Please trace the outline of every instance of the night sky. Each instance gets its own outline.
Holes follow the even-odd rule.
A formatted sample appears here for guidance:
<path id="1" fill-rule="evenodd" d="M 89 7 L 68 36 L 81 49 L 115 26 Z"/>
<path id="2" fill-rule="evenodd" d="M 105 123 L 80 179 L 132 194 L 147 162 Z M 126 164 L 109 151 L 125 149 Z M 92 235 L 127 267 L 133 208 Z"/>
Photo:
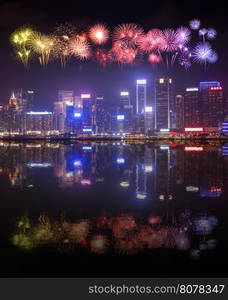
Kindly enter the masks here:
<path id="1" fill-rule="evenodd" d="M 96 63 L 91 61 L 80 63 L 72 58 L 65 69 L 62 69 L 58 62 L 50 63 L 46 69 L 42 68 L 36 61 L 31 63 L 29 70 L 25 70 L 22 64 L 15 60 L 9 41 L 10 34 L 18 27 L 25 24 L 34 25 L 36 29 L 45 33 L 51 33 L 56 25 L 67 21 L 78 25 L 86 30 L 88 26 L 98 21 L 106 22 L 112 28 L 120 23 L 137 22 L 147 31 L 151 28 L 161 28 L 187 26 L 189 21 L 194 18 L 199 18 L 204 28 L 214 27 L 218 32 L 218 37 L 211 43 L 219 55 L 218 63 L 210 65 L 209 70 L 205 71 L 202 65 L 196 64 L 187 72 L 179 66 L 175 66 L 168 74 L 174 78 L 175 93 L 181 93 L 185 87 L 195 85 L 201 80 L 221 80 L 226 91 L 228 87 L 228 59 L 228 25 L 225 1 L 188 1 L 136 1 L 109 1 L 105 2 L 91 1 L 53 1 L 0 1 L 0 35 L 1 39 L 0 48 L 0 103 L 6 103 L 12 89 L 21 87 L 27 89 L 34 89 L 36 93 L 36 108 L 52 109 L 52 102 L 57 100 L 57 90 L 62 89 L 72 89 L 78 94 L 86 92 L 105 94 L 107 101 L 114 102 L 121 89 L 127 88 L 134 93 L 134 83 L 137 78 L 147 78 L 150 88 L 149 92 L 150 98 L 152 93 L 152 83 L 155 76 L 167 74 L 167 70 L 160 65 L 155 71 L 147 61 L 136 66 L 127 66 L 121 67 L 116 64 L 104 69 Z"/>

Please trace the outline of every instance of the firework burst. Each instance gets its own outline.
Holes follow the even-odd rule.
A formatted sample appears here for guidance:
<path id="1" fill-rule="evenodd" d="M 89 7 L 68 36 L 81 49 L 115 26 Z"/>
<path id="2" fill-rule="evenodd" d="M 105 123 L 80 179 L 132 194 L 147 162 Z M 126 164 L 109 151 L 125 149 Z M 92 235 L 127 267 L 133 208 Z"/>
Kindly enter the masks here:
<path id="1" fill-rule="evenodd" d="M 164 52 L 175 52 L 178 48 L 178 36 L 176 31 L 172 29 L 165 29 L 165 30 L 161 32 L 161 37 L 160 50 Z"/>
<path id="2" fill-rule="evenodd" d="M 162 41 L 161 35 L 161 31 L 157 29 L 152 29 L 146 34 L 140 37 L 138 43 L 139 47 L 141 51 L 148 52 L 148 53 L 154 50 L 156 50 L 160 48 Z"/>
<path id="3" fill-rule="evenodd" d="M 94 52 L 94 56 L 96 61 L 97 61 L 104 67 L 108 66 L 109 65 L 110 65 L 113 60 L 112 55 L 108 50 L 104 49 L 96 49 Z"/>
<path id="4" fill-rule="evenodd" d="M 131 24 L 122 24 L 118 26 L 114 29 L 113 38 L 114 41 L 118 41 L 120 40 L 125 42 L 127 46 L 132 47 L 136 46 L 140 38 L 143 36 L 144 32 L 142 28 L 136 24 Z"/>
<path id="5" fill-rule="evenodd" d="M 181 27 L 177 29 L 176 33 L 177 37 L 176 38 L 176 42 L 180 44 L 178 45 L 185 45 L 188 41 L 189 43 L 190 37 L 191 39 L 191 34 L 190 30 L 186 27 Z"/>
<path id="6" fill-rule="evenodd" d="M 15 50 L 16 55 L 19 59 L 24 65 L 26 68 L 32 55 L 32 48 L 30 43 L 33 38 L 34 32 L 31 28 L 22 27 L 15 31 L 11 36 L 11 42 Z"/>
<path id="7" fill-rule="evenodd" d="M 33 48 L 34 53 L 38 55 L 38 57 L 39 61 L 42 66 L 46 66 L 48 63 L 53 52 L 56 40 L 55 39 L 53 36 L 50 36 L 44 35 L 40 33 L 36 33 L 31 41 L 31 44 Z"/>
<path id="8" fill-rule="evenodd" d="M 200 23 L 201 25 L 200 20 L 196 19 L 192 20 L 189 22 L 190 29 L 191 28 L 193 30 L 198 30 L 200 27 Z"/>
<path id="9" fill-rule="evenodd" d="M 81 60 L 83 60 L 88 59 L 91 54 L 90 46 L 89 45 L 87 41 L 77 37 L 70 41 L 69 45 L 70 49 L 70 53 L 77 58 Z"/>
<path id="10" fill-rule="evenodd" d="M 203 63 L 206 65 L 206 63 L 211 63 L 216 61 L 217 59 L 217 55 L 212 49 L 210 44 L 208 43 L 200 43 L 198 44 L 197 44 L 193 51 L 193 57 L 196 62 Z"/>
<path id="11" fill-rule="evenodd" d="M 108 41 L 109 35 L 109 31 L 105 25 L 101 24 L 96 24 L 96 25 L 90 28 L 89 33 L 88 35 L 90 39 L 94 44 L 98 44 L 99 45 L 103 44 Z"/>

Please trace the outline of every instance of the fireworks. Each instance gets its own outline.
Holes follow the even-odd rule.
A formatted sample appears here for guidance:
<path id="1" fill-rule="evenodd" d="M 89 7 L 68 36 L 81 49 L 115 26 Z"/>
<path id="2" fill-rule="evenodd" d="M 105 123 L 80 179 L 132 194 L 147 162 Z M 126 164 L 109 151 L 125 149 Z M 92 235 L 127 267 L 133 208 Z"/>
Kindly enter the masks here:
<path id="1" fill-rule="evenodd" d="M 55 40 L 54 37 L 41 34 L 42 33 L 36 33 L 31 41 L 31 44 L 33 48 L 34 53 L 35 53 L 38 55 L 39 61 L 42 66 L 46 66 L 48 63 L 55 44 Z"/>
<path id="2" fill-rule="evenodd" d="M 199 43 L 195 48 L 193 52 L 193 56 L 194 60 L 200 63 L 205 63 L 210 62 L 210 59 L 214 52 L 213 51 L 209 43 Z"/>
<path id="3" fill-rule="evenodd" d="M 189 22 L 189 24 L 191 29 L 194 30 L 198 30 L 200 27 L 200 21 L 196 19 L 192 20 Z"/>
<path id="4" fill-rule="evenodd" d="M 201 24 L 199 20 L 195 19 L 189 22 L 189 27 L 180 26 L 176 29 L 170 28 L 162 30 L 153 28 L 146 32 L 138 25 L 133 23 L 127 24 L 121 24 L 114 28 L 113 32 L 110 32 L 106 25 L 98 23 L 90 27 L 88 31 L 79 30 L 74 26 L 68 23 L 62 24 L 57 27 L 53 34 L 48 35 L 34 31 L 30 28 L 20 28 L 11 35 L 11 41 L 14 47 L 17 58 L 27 67 L 31 58 L 37 58 L 42 66 L 46 66 L 50 60 L 55 59 L 60 61 L 62 67 L 65 67 L 68 59 L 73 57 L 79 60 L 91 59 L 97 61 L 102 67 L 106 67 L 115 62 L 121 65 L 129 65 L 133 64 L 137 61 L 148 61 L 154 68 L 161 62 L 168 68 L 176 63 L 187 70 L 194 62 L 205 63 L 214 63 L 218 60 L 218 56 L 207 41 L 215 39 L 217 34 L 216 30 L 212 28 L 200 28 Z M 195 30 L 200 38 L 200 41 L 195 46 L 191 39 L 194 32 Z M 112 41 L 108 39 L 111 34 Z M 103 46 L 99 49 L 95 46 Z"/>
<path id="5" fill-rule="evenodd" d="M 15 51 L 17 56 L 21 61 L 24 65 L 26 67 L 27 67 L 32 53 L 31 50 L 30 40 L 31 40 L 34 33 L 30 28 L 26 28 L 22 27 L 16 31 L 11 35 L 11 41 L 15 49 Z"/>
<path id="6" fill-rule="evenodd" d="M 176 39 L 177 43 L 181 44 L 179 45 L 183 45 L 185 44 L 189 41 L 191 36 L 190 37 L 191 33 L 190 30 L 188 28 L 184 27 L 181 27 L 177 29 L 176 34 L 177 35 Z"/>
<path id="7" fill-rule="evenodd" d="M 154 30 L 151 30 L 146 34 L 140 37 L 138 42 L 139 46 L 139 48 L 143 51 L 147 52 L 151 52 L 151 51 L 159 49 L 161 45 L 162 41 L 161 35 L 161 31 L 157 29 L 152 29 Z"/>
<path id="8" fill-rule="evenodd" d="M 165 29 L 161 34 L 161 39 L 160 50 L 166 52 L 175 52 L 178 48 L 178 40 L 179 36 L 178 36 L 176 31 L 172 29 Z"/>
<path id="9" fill-rule="evenodd" d="M 143 33 L 144 33 L 142 28 L 136 24 L 121 24 L 114 29 L 113 38 L 114 41 L 119 41 L 119 40 L 123 41 L 126 45 L 130 47 L 134 47 L 138 42 L 143 35 Z"/>
<path id="10" fill-rule="evenodd" d="M 109 36 L 109 32 L 106 26 L 102 24 L 98 24 L 90 28 L 89 33 L 89 37 L 92 42 L 99 45 L 103 44 L 108 40 Z"/>
<path id="11" fill-rule="evenodd" d="M 70 53 L 77 58 L 81 60 L 88 59 L 90 55 L 90 47 L 87 41 L 84 41 L 83 39 L 76 37 L 78 38 L 74 38 L 72 41 L 71 40 L 69 45 L 70 49 Z"/>
<path id="12" fill-rule="evenodd" d="M 207 34 L 207 38 L 210 40 L 214 39 L 216 37 L 217 33 L 215 29 L 211 28 L 209 30 L 208 28 Z"/>
<path id="13" fill-rule="evenodd" d="M 103 254 L 106 250 L 107 249 L 109 244 L 107 238 L 103 235 L 100 234 L 98 235 L 93 236 L 90 242 L 90 246 L 91 252 L 93 252 L 97 254 Z"/>

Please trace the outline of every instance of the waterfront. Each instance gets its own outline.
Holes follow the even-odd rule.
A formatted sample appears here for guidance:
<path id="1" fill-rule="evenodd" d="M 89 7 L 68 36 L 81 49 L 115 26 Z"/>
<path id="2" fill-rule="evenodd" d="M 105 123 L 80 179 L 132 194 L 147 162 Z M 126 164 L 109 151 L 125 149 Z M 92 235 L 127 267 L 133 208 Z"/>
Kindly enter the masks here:
<path id="1" fill-rule="evenodd" d="M 0 144 L 0 171 L 1 205 L 0 231 L 1 241 L 1 275 L 8 277 L 40 276 L 73 277 L 120 276 L 147 277 L 173 277 L 178 276 L 197 277 L 227 276 L 227 215 L 228 145 L 217 142 L 199 142 L 177 143 L 164 141 L 147 143 L 143 141 L 127 142 L 116 141 L 110 142 L 53 142 L 35 141 L 21 143 L 17 141 L 13 142 L 3 141 Z"/>

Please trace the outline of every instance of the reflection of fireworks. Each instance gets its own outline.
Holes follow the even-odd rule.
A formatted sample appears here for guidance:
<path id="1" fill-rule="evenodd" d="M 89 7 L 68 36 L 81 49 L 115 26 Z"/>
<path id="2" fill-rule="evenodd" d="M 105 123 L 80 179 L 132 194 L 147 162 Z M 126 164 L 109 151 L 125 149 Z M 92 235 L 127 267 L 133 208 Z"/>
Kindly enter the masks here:
<path id="1" fill-rule="evenodd" d="M 96 25 L 90 28 L 89 33 L 89 37 L 92 42 L 99 45 L 103 44 L 107 41 L 109 36 L 109 32 L 106 26 L 102 24 L 96 24 Z"/>
<path id="2" fill-rule="evenodd" d="M 136 224 L 134 217 L 129 215 L 130 216 L 126 215 L 127 216 L 121 216 L 116 218 L 112 227 L 114 237 L 121 238 L 126 236 L 130 232 L 135 229 L 137 225 Z"/>
<path id="3" fill-rule="evenodd" d="M 69 46 L 70 46 L 70 50 L 71 54 L 75 56 L 77 58 L 81 60 L 86 59 L 90 56 L 90 47 L 87 41 L 84 40 L 79 38 L 73 38 L 75 39 L 71 40 Z"/>
<path id="4" fill-rule="evenodd" d="M 106 236 L 100 234 L 98 235 L 93 236 L 90 242 L 90 247 L 91 251 L 97 254 L 103 254 L 107 249 L 109 244 L 107 239 Z"/>

